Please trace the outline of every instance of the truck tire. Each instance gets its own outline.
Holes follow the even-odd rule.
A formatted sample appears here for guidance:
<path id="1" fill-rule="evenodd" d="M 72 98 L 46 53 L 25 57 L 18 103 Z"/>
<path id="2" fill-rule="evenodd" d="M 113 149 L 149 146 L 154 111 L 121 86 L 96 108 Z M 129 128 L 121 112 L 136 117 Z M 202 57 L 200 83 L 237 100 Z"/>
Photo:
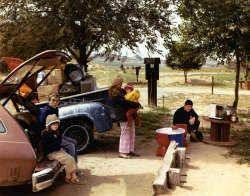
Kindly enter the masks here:
<path id="1" fill-rule="evenodd" d="M 89 151 L 93 143 L 94 138 L 93 133 L 93 131 L 91 127 L 88 123 L 78 119 L 77 120 L 69 121 L 63 124 L 61 128 L 62 130 L 62 134 L 65 136 L 75 139 L 77 142 L 77 153 L 80 154 L 85 153 Z"/>

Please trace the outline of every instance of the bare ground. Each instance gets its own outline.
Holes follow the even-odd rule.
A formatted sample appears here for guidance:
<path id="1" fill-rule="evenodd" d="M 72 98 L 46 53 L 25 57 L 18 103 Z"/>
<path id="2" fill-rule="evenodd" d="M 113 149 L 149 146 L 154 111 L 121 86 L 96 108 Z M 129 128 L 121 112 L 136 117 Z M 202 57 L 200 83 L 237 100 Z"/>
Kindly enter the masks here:
<path id="1" fill-rule="evenodd" d="M 34 194 L 31 191 L 31 186 L 12 187 L 0 189 L 0 196 L 9 195 L 43 195 L 78 196 L 82 195 L 101 196 L 153 196 L 152 184 L 157 174 L 163 158 L 154 156 L 158 145 L 155 139 L 142 136 L 136 136 L 135 150 L 142 156 L 125 159 L 118 158 L 119 132 L 119 127 L 115 126 L 111 131 L 101 134 L 95 134 L 95 144 L 91 152 L 88 154 L 79 155 L 79 166 L 84 172 L 84 176 L 80 178 L 88 181 L 88 185 L 80 185 L 68 184 L 64 182 L 64 175 L 62 172 L 51 187 Z M 190 161 L 187 161 L 187 166 L 182 170 L 182 174 L 187 174 L 186 179 L 187 183 L 182 184 L 182 187 L 175 187 L 162 195 L 221 196 L 248 196 L 250 191 L 250 168 L 246 165 L 240 165 L 236 163 L 238 157 L 228 157 L 226 148 L 213 146 L 201 142 L 199 143 L 189 143 L 187 150 Z"/>

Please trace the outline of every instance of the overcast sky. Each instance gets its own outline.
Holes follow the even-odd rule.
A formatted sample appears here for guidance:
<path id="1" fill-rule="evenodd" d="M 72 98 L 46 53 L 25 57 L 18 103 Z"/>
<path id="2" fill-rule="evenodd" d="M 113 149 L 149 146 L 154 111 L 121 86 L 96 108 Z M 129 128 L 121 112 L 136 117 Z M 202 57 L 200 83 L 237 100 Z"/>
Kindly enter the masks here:
<path id="1" fill-rule="evenodd" d="M 163 51 L 161 55 L 157 53 L 149 53 L 149 52 L 146 48 L 144 44 L 140 44 L 139 47 L 138 51 L 135 53 L 144 58 L 149 57 L 156 57 L 165 58 L 165 56 L 167 53 L 167 51 L 162 44 L 163 43 L 162 38 L 159 37 L 159 45 L 157 49 L 161 49 Z M 122 56 L 129 56 L 127 57 L 135 56 L 135 55 L 130 49 L 126 48 L 125 48 L 123 49 L 122 50 Z"/>
<path id="2" fill-rule="evenodd" d="M 160 36 L 158 40 L 159 44 L 157 49 L 163 50 L 162 55 L 157 53 L 148 53 L 150 52 L 146 49 L 145 44 L 140 44 L 139 46 L 139 50 L 137 54 L 142 57 L 144 58 L 149 57 L 160 57 L 161 59 L 165 58 L 165 57 L 168 52 L 165 48 L 162 43 L 163 43 L 163 40 Z M 181 18 L 174 14 L 173 13 L 171 17 L 172 19 L 172 25 L 173 27 L 176 26 L 181 23 Z M 135 55 L 130 49 L 126 48 L 125 47 L 122 51 L 122 55 L 125 56 L 132 57 L 130 56 L 135 56 Z M 172 8 L 173 10 L 175 9 L 173 8 Z"/>

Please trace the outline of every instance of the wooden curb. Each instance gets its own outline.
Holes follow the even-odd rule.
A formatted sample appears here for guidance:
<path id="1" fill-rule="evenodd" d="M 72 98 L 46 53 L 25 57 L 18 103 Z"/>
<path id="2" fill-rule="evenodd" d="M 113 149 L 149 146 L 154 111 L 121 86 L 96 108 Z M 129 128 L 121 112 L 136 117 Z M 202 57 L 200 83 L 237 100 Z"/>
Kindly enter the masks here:
<path id="1" fill-rule="evenodd" d="M 179 148 L 177 143 L 175 141 L 171 141 L 160 168 L 157 176 L 153 183 L 153 187 L 154 195 L 156 195 L 164 193 L 167 189 L 172 187 L 173 186 L 181 186 L 180 174 L 181 168 L 185 167 L 186 153 L 186 148 Z"/>

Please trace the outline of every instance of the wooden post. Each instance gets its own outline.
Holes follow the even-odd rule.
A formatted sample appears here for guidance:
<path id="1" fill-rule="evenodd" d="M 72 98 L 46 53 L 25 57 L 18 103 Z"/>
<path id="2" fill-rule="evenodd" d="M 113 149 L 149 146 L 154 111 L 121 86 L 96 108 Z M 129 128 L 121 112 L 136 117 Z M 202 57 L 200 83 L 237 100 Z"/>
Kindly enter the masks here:
<path id="1" fill-rule="evenodd" d="M 176 168 L 170 168 L 168 172 L 169 186 L 170 189 L 173 185 L 180 186 L 181 186 L 180 173 L 180 169 Z"/>
<path id="2" fill-rule="evenodd" d="M 139 70 L 142 68 L 140 67 L 135 67 L 136 71 L 137 81 L 138 83 Z"/>
<path id="3" fill-rule="evenodd" d="M 186 155 L 186 148 L 182 148 L 178 147 L 177 150 L 177 157 L 176 166 L 177 168 L 181 168 L 185 167 Z"/>
<path id="4" fill-rule="evenodd" d="M 164 107 L 164 98 L 165 98 L 163 94 L 163 109 Z"/>
<path id="5" fill-rule="evenodd" d="M 144 58 L 144 64 L 146 64 L 145 71 L 146 69 L 146 80 L 148 80 L 148 105 L 153 105 L 157 106 L 157 80 L 159 80 L 159 70 L 160 58 Z"/>
<path id="6" fill-rule="evenodd" d="M 153 190 L 155 194 L 160 194 L 164 193 L 164 192 L 167 188 L 167 173 L 172 166 L 175 165 L 175 159 L 176 149 L 178 145 L 175 141 L 171 141 L 167 151 L 164 158 L 163 162 L 158 172 L 158 174 L 154 182 L 153 183 Z"/>
<path id="7" fill-rule="evenodd" d="M 179 144 L 175 142 L 177 141 L 171 141 L 167 151 L 164 158 L 163 162 L 158 172 L 158 174 L 154 182 L 153 183 L 153 187 L 154 195 L 162 194 L 167 190 L 165 189 L 170 188 L 174 185 L 180 186 L 181 185 L 180 174 L 180 168 L 175 168 L 177 167 L 181 167 L 181 168 L 185 166 L 186 152 L 186 148 L 177 148 Z"/>
<path id="8" fill-rule="evenodd" d="M 212 76 L 212 94 L 213 96 L 213 92 L 214 80 L 214 76 Z"/>
<path id="9" fill-rule="evenodd" d="M 148 80 L 148 105 L 151 106 L 152 104 L 152 93 L 153 95 L 152 89 L 152 85 L 153 87 L 152 82 L 152 76 L 150 73 Z"/>

